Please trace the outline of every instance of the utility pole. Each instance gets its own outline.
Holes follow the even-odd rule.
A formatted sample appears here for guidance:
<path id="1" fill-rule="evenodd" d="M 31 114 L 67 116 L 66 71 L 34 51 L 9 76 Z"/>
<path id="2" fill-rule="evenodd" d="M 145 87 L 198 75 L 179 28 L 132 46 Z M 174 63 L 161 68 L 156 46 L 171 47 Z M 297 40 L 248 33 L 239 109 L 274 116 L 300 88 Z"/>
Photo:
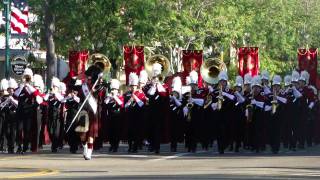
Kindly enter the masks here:
<path id="1" fill-rule="evenodd" d="M 5 11 L 6 24 L 5 27 L 5 34 L 6 38 L 5 43 L 6 43 L 5 50 L 5 76 L 8 80 L 9 79 L 9 75 L 10 61 L 10 48 L 9 44 L 10 36 L 10 4 L 11 4 L 10 0 L 3 0 Z"/>

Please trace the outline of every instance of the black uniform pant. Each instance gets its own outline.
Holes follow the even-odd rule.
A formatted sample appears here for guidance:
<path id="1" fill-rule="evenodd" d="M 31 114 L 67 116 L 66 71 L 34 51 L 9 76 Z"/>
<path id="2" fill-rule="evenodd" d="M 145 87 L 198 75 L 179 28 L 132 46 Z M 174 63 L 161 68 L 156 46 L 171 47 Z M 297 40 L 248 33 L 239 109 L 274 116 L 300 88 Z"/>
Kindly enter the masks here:
<path id="1" fill-rule="evenodd" d="M 108 116 L 107 118 L 109 122 L 108 132 L 109 141 L 111 146 L 110 151 L 116 152 L 118 149 L 120 141 L 121 131 L 121 124 L 120 119 L 121 121 L 120 114 L 116 115 Z"/>
<path id="2" fill-rule="evenodd" d="M 280 143 L 281 135 L 280 137 L 281 127 L 281 120 L 278 116 L 277 114 L 272 116 L 271 115 L 270 122 L 269 132 L 270 136 L 270 142 L 271 148 L 273 153 L 278 153 L 278 152 L 280 148 Z"/>
<path id="3" fill-rule="evenodd" d="M 6 117 L 5 116 L 5 111 L 1 111 L 0 116 L 0 150 L 3 151 L 4 149 L 5 133 L 5 128 L 4 126 Z"/>
<path id="4" fill-rule="evenodd" d="M 5 115 L 5 121 L 4 125 L 7 142 L 8 150 L 9 153 L 13 153 L 14 149 L 15 142 L 16 138 L 16 113 L 13 111 L 7 111 Z"/>
<path id="5" fill-rule="evenodd" d="M 65 136 L 66 142 L 67 140 L 69 147 L 70 145 L 70 151 L 71 153 L 75 153 L 78 149 L 78 147 L 80 144 L 80 138 L 77 132 L 75 132 L 75 127 L 76 129 L 77 125 L 76 123 L 73 123 L 70 128 L 68 132 L 66 132 Z M 76 110 L 69 110 L 67 111 L 66 120 L 66 129 L 65 129 L 66 131 L 68 127 L 69 128 L 70 125 L 76 112 Z"/>

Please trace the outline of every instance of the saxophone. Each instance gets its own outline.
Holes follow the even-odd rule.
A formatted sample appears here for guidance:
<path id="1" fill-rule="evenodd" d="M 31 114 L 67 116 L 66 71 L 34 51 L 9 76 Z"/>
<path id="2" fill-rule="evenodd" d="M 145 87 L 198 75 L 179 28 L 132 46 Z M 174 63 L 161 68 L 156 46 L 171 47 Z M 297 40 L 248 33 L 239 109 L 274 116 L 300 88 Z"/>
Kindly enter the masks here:
<path id="1" fill-rule="evenodd" d="M 276 96 L 277 98 L 277 93 L 275 89 L 273 91 L 273 100 L 271 101 L 272 105 L 272 114 L 275 114 L 277 110 L 278 104 L 277 100 Z"/>
<path id="2" fill-rule="evenodd" d="M 187 109 L 188 107 L 187 121 L 190 122 L 191 120 L 191 112 L 194 105 L 191 101 L 192 97 L 192 92 L 190 91 L 189 95 L 189 99 L 187 104 L 186 105 Z"/>
<path id="3" fill-rule="evenodd" d="M 208 109 L 207 108 L 212 102 L 212 96 L 209 92 L 208 95 L 207 95 L 204 107 L 204 109 Z"/>
<path id="4" fill-rule="evenodd" d="M 217 110 L 221 110 L 224 99 L 222 93 L 223 89 L 222 91 L 222 87 L 220 84 L 219 89 L 219 94 L 217 98 L 218 98 L 217 105 Z"/>
<path id="5" fill-rule="evenodd" d="M 248 110 L 247 122 L 252 122 L 253 112 L 253 105 L 251 104 L 251 100 L 254 98 L 253 93 L 252 91 L 251 96 L 249 100 L 250 100 L 248 105 L 246 107 L 247 112 Z"/>

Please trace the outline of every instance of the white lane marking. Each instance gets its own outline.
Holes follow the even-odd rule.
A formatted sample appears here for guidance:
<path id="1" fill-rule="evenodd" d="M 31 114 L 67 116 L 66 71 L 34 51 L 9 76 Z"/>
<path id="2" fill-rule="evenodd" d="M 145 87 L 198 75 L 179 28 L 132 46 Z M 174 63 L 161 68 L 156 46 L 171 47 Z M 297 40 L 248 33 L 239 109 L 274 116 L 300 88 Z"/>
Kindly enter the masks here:
<path id="1" fill-rule="evenodd" d="M 147 158 L 151 156 L 145 155 L 123 155 L 117 154 L 113 155 L 107 154 L 95 154 L 91 156 L 94 157 L 122 157 L 137 158 Z"/>
<path id="2" fill-rule="evenodd" d="M 159 161 L 164 160 L 173 159 L 188 155 L 197 154 L 209 152 L 210 151 L 198 151 L 194 153 L 187 152 L 189 153 L 179 153 L 169 156 L 165 156 L 160 158 L 149 160 L 150 161 Z"/>

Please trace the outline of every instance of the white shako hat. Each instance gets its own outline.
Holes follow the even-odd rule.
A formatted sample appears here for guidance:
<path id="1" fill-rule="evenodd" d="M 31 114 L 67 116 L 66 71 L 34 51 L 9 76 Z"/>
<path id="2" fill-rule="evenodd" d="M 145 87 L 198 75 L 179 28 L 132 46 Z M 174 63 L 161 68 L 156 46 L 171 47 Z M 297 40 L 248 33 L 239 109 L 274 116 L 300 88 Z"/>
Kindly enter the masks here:
<path id="1" fill-rule="evenodd" d="M 14 89 L 18 88 L 18 85 L 15 79 L 11 78 L 10 78 L 8 82 L 8 88 L 10 88 Z"/>
<path id="2" fill-rule="evenodd" d="M 309 74 L 307 71 L 302 71 L 300 75 L 299 81 L 300 80 L 301 81 L 305 81 L 306 84 L 310 83 L 309 82 L 310 75 Z"/>
<path id="3" fill-rule="evenodd" d="M 178 76 L 173 78 L 171 88 L 172 86 L 172 91 L 179 92 L 177 93 L 181 94 L 182 82 L 180 77 Z"/>
<path id="4" fill-rule="evenodd" d="M 261 80 L 269 80 L 270 78 L 269 72 L 267 70 L 263 70 L 261 73 Z"/>
<path id="5" fill-rule="evenodd" d="M 110 89 L 115 89 L 119 90 L 120 86 L 120 81 L 116 79 L 111 79 L 110 84 Z"/>
<path id="6" fill-rule="evenodd" d="M 227 71 L 221 71 L 218 76 L 218 80 L 220 81 L 223 80 L 228 81 L 228 76 Z"/>
<path id="7" fill-rule="evenodd" d="M 145 70 L 141 70 L 139 76 L 139 82 L 145 84 L 148 82 L 148 75 L 146 71 Z"/>
<path id="8" fill-rule="evenodd" d="M 253 77 L 251 86 L 253 86 L 251 87 L 257 86 L 261 87 L 261 79 L 260 75 L 257 75 Z"/>
<path id="9" fill-rule="evenodd" d="M 244 79 L 244 83 L 245 85 L 248 84 L 250 85 L 252 82 L 252 77 L 250 73 L 246 73 L 248 74 L 245 74 Z"/>
<path id="10" fill-rule="evenodd" d="M 241 76 L 237 76 L 235 82 L 235 86 L 240 87 L 244 86 L 243 85 L 243 78 Z"/>
<path id="11" fill-rule="evenodd" d="M 290 75 L 286 75 L 284 78 L 284 85 L 287 86 L 291 85 L 291 83 L 292 77 Z"/>
<path id="12" fill-rule="evenodd" d="M 186 79 L 186 81 L 187 85 L 194 84 L 198 84 L 198 73 L 195 71 L 191 71 L 189 75 Z"/>
<path id="13" fill-rule="evenodd" d="M 292 76 L 291 82 L 298 82 L 300 77 L 299 71 L 298 73 L 296 70 L 293 70 L 292 73 L 291 78 Z"/>
<path id="14" fill-rule="evenodd" d="M 132 72 L 129 74 L 129 85 L 132 86 L 137 86 L 139 82 L 139 79 L 136 73 Z"/>
<path id="15" fill-rule="evenodd" d="M 281 85 L 282 80 L 281 76 L 277 75 L 275 75 L 273 76 L 272 85 Z"/>

